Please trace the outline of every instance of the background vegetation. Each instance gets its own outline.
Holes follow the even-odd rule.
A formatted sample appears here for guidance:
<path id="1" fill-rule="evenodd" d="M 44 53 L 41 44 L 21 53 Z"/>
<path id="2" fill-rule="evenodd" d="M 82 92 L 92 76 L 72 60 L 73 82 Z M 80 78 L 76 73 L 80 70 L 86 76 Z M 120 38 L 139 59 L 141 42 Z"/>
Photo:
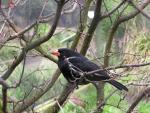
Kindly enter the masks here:
<path id="1" fill-rule="evenodd" d="M 150 109 L 150 103 L 149 99 L 150 93 L 150 79 L 149 75 L 150 49 L 150 27 L 149 6 L 150 0 L 137 1 L 115 0 L 98 0 L 94 1 L 88 0 L 69 0 L 65 2 L 65 0 L 35 0 L 37 1 L 31 0 L 0 0 L 1 9 L 0 24 L 0 78 L 1 90 L 0 94 L 1 100 L 0 106 L 1 112 L 19 113 L 24 111 L 28 113 L 32 112 L 45 113 L 88 113 L 92 112 L 99 113 L 128 113 L 132 112 L 149 113 Z M 114 68 L 109 71 L 117 75 L 116 79 L 124 84 L 129 88 L 129 92 L 118 91 L 113 87 L 108 84 L 98 83 L 97 87 L 91 84 L 85 86 L 81 86 L 73 92 L 73 89 L 69 92 L 66 87 L 67 82 L 56 67 L 57 59 L 50 54 L 50 50 L 65 47 L 74 49 L 87 57 L 92 61 L 108 69 L 113 66 Z M 94 18 L 88 18 L 88 10 L 95 12 Z M 125 68 L 119 68 L 115 69 L 115 66 L 125 66 Z"/>

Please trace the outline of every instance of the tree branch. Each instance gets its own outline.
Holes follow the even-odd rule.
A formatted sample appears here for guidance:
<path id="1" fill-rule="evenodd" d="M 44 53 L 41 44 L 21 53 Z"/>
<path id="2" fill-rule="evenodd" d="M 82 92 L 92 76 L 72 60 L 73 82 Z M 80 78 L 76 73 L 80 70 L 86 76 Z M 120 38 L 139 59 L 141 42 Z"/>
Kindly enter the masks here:
<path id="1" fill-rule="evenodd" d="M 133 1 L 129 0 L 128 2 L 136 9 L 144 16 L 148 19 L 150 20 L 150 15 L 149 15 L 146 13 L 133 3 Z M 146 2 L 149 4 L 150 2 Z"/>
<path id="2" fill-rule="evenodd" d="M 116 7 L 109 12 L 101 16 L 103 17 L 100 18 L 105 18 L 110 16 L 122 6 L 126 1 L 127 0 L 122 0 Z"/>
<path id="3" fill-rule="evenodd" d="M 127 111 L 126 113 L 131 113 L 133 110 L 138 104 L 142 99 L 143 97 L 147 95 L 150 91 L 150 87 L 147 87 L 147 88 L 143 90 L 145 91 L 141 91 L 141 92 L 131 105 Z"/>
<path id="4" fill-rule="evenodd" d="M 7 113 L 7 88 L 3 87 L 2 86 L 2 91 L 3 99 L 2 97 L 3 101 L 2 109 L 4 113 Z"/>
<path id="5" fill-rule="evenodd" d="M 138 64 L 129 64 L 116 66 L 109 67 L 105 68 L 92 71 L 84 73 L 87 75 L 90 75 L 94 73 L 95 73 L 106 70 L 111 70 L 123 68 L 135 68 L 133 67 L 137 68 L 136 67 L 146 66 L 150 65 L 150 62 L 146 63 Z"/>
<path id="6" fill-rule="evenodd" d="M 81 14 L 79 15 L 81 16 L 80 19 L 80 23 L 78 27 L 78 29 L 76 33 L 75 38 L 72 44 L 71 49 L 75 49 L 78 44 L 80 37 L 82 33 L 83 32 L 86 25 L 87 20 L 87 16 L 86 16 L 88 12 L 89 7 L 91 2 L 91 0 L 86 0 L 84 4 L 86 4 L 83 6 L 85 6 L 82 14 L 80 11 Z M 51 113 L 52 112 L 53 113 L 57 113 L 60 109 L 60 108 L 59 106 L 60 104 L 60 106 L 64 105 L 64 104 L 66 101 L 71 92 L 73 92 L 74 88 L 75 88 L 75 84 L 71 85 L 73 84 L 67 83 L 65 88 L 63 90 L 56 103 L 51 107 L 52 109 Z M 59 105 L 58 104 L 59 103 Z"/>
<path id="7" fill-rule="evenodd" d="M 81 35 L 82 35 L 84 30 L 86 26 L 87 20 L 87 16 L 90 5 L 92 1 L 93 0 L 86 0 L 84 4 L 84 7 L 82 11 L 79 12 L 81 13 L 80 16 L 81 16 L 80 19 L 80 23 L 79 23 L 77 31 L 75 37 L 74 35 L 74 40 L 72 44 L 71 48 L 75 48 L 74 49 L 76 48 L 79 41 L 81 37 Z"/>
<path id="8" fill-rule="evenodd" d="M 38 46 L 43 43 L 49 40 L 52 36 L 55 30 L 58 23 L 58 21 L 60 17 L 63 5 L 64 5 L 65 0 L 60 0 L 62 1 L 58 4 L 57 11 L 55 17 L 54 22 L 50 30 L 46 36 L 42 37 L 41 38 L 36 40 L 37 41 L 32 42 L 25 47 L 20 54 L 15 60 L 8 70 L 3 74 L 5 75 L 2 75 L 2 78 L 5 80 L 8 78 L 13 71 L 23 59 L 24 53 L 26 53 L 30 50 L 37 47 Z"/>
<path id="9" fill-rule="evenodd" d="M 30 106 L 36 101 L 43 95 L 53 86 L 55 82 L 58 78 L 60 74 L 60 70 L 58 68 L 53 75 L 52 78 L 49 79 L 48 82 L 45 83 L 44 86 L 43 86 L 40 88 L 39 88 L 33 92 L 33 96 L 29 98 L 25 99 L 24 100 L 24 101 L 19 103 L 14 109 L 13 113 L 19 113 L 23 111 Z"/>
<path id="10" fill-rule="evenodd" d="M 119 17 L 119 18 L 113 25 L 111 29 L 109 34 L 107 43 L 106 44 L 104 55 L 104 65 L 107 67 L 109 64 L 109 55 L 108 55 L 110 52 L 114 36 L 114 34 L 115 34 L 117 30 L 119 25 L 124 22 L 129 20 L 133 18 L 138 14 L 141 12 L 139 10 L 135 10 L 135 11 L 127 15 L 126 15 Z M 138 6 L 141 11 L 143 9 L 149 4 L 150 0 L 146 0 L 143 2 L 144 3 Z"/>
<path id="11" fill-rule="evenodd" d="M 97 0 L 96 3 L 94 14 L 94 17 L 86 34 L 82 47 L 80 53 L 84 55 L 86 54 L 86 50 L 87 51 L 89 46 L 92 39 L 92 37 L 96 28 L 98 24 L 101 19 L 101 10 L 102 0 Z"/>

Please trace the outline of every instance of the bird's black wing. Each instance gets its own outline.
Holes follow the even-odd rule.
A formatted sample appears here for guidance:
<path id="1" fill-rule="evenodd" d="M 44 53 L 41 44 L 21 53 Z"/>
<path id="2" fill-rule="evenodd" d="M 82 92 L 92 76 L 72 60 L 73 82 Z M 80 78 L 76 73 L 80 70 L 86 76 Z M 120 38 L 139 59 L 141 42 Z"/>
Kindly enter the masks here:
<path id="1" fill-rule="evenodd" d="M 120 90 L 123 90 L 128 91 L 127 87 L 120 83 L 112 79 L 111 78 L 107 72 L 106 70 L 102 70 L 98 72 L 94 73 L 93 73 L 89 75 L 84 74 L 84 72 L 90 72 L 95 70 L 102 69 L 99 66 L 92 62 L 87 59 L 84 58 L 84 59 L 80 57 L 76 57 L 72 58 L 67 58 L 66 62 L 65 60 L 64 62 L 64 66 L 62 66 L 62 70 L 61 70 L 65 77 L 69 82 L 76 82 L 81 85 L 84 84 L 86 84 L 90 82 L 99 81 L 103 80 L 111 84 Z"/>
<path id="2" fill-rule="evenodd" d="M 88 60 L 89 59 L 84 59 L 80 57 L 75 57 L 70 59 L 69 58 L 69 62 L 75 67 L 77 67 L 77 69 L 80 69 L 79 72 L 80 70 L 84 72 L 89 72 L 100 69 L 100 67 L 94 63 Z M 106 71 L 107 70 L 103 70 L 98 72 L 88 75 L 83 76 L 88 80 L 91 81 L 95 81 L 106 80 L 110 78 Z"/>
<path id="3" fill-rule="evenodd" d="M 112 79 L 111 78 L 109 75 L 107 70 L 104 70 L 100 67 L 94 63 L 90 61 L 87 59 L 83 59 L 79 57 L 75 57 L 77 58 L 71 59 L 68 61 L 71 62 L 74 66 L 78 68 L 84 72 L 89 72 L 97 70 L 102 70 L 95 73 L 88 75 L 84 75 L 84 78 L 86 78 L 82 81 L 90 81 L 88 82 L 92 81 L 90 82 L 97 81 L 101 81 L 103 80 L 111 84 L 120 90 L 123 90 L 128 91 L 127 87 L 120 83 Z"/>

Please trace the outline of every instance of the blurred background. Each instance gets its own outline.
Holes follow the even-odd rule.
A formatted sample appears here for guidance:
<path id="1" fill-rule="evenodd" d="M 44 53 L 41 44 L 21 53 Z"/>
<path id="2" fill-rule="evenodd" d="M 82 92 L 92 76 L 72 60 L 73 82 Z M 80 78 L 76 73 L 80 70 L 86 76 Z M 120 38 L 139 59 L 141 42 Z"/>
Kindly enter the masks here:
<path id="1" fill-rule="evenodd" d="M 43 87 L 50 82 L 57 68 L 56 60 L 58 60 L 50 54 L 50 50 L 56 49 L 64 47 L 70 48 L 76 39 L 77 33 L 80 32 L 81 24 L 84 29 L 81 34 L 75 50 L 80 52 L 84 43 L 86 35 L 87 34 L 93 20 L 96 1 L 86 0 L 69 0 L 64 6 L 56 29 L 51 39 L 39 46 L 27 52 L 22 60 L 13 71 L 10 76 L 6 81 L 9 86 L 16 86 L 16 87 L 8 89 L 7 94 L 8 101 L 7 108 L 9 112 L 13 111 L 19 102 L 34 96 L 36 91 Z M 130 3 L 126 2 L 119 8 L 109 16 L 101 20 L 97 25 L 92 37 L 92 39 L 88 48 L 86 56 L 92 61 L 99 65 L 108 67 L 113 66 L 118 66 L 128 64 L 136 65 L 150 62 L 150 19 L 149 19 L 139 12 L 135 17 L 118 25 L 115 34 L 114 32 L 110 50 L 107 54 L 109 57 L 109 65 L 104 65 L 104 60 L 106 48 L 112 29 L 117 21 L 118 20 L 123 17 L 133 13 L 137 10 Z M 26 47 L 36 40 L 39 40 L 49 32 L 55 20 L 55 17 L 58 1 L 50 0 L 1 0 L 0 27 L 0 75 L 3 76 L 11 66 L 21 53 L 22 48 Z M 117 91 L 110 96 L 104 106 L 103 113 L 125 113 L 129 107 L 144 89 L 150 86 L 150 70 L 149 65 L 143 67 L 139 66 L 138 68 L 123 68 L 115 70 L 114 68 L 111 72 L 120 75 L 116 78 L 129 88 L 129 92 L 125 92 Z M 62 113 L 89 113 L 96 109 L 97 94 L 96 89 L 91 83 L 90 85 L 82 86 L 74 91 L 68 99 L 68 101 L 59 112 Z M 61 93 L 67 82 L 62 75 L 61 75 L 49 90 L 45 91 L 44 95 L 39 97 L 39 99 L 32 104 L 25 111 L 26 113 L 35 111 L 39 113 L 46 113 L 48 109 L 52 106 L 54 101 Z M 133 111 L 135 113 L 149 113 L 150 109 L 149 92 L 139 103 Z M 106 14 L 115 8 L 123 0 L 103 0 L 101 7 L 102 15 Z M 106 83 L 104 90 L 105 97 L 109 96 L 115 89 L 115 88 Z M 150 13 L 150 5 L 147 5 L 143 11 L 149 15 Z M 137 0 L 132 1 L 137 6 L 143 3 Z M 1 103 L 0 107 L 2 108 L 3 95 L 0 91 Z M 8 21 L 8 20 L 15 26 L 16 32 Z M 30 26 L 36 22 L 36 23 L 32 28 L 26 29 Z M 16 34 L 26 30 L 24 33 L 20 35 Z M 84 16 L 84 10 L 87 10 L 86 14 Z M 89 3 L 88 9 L 85 6 Z M 18 35 L 12 39 L 14 35 Z M 20 37 L 24 34 L 24 38 Z M 50 58 L 46 57 L 50 56 Z"/>

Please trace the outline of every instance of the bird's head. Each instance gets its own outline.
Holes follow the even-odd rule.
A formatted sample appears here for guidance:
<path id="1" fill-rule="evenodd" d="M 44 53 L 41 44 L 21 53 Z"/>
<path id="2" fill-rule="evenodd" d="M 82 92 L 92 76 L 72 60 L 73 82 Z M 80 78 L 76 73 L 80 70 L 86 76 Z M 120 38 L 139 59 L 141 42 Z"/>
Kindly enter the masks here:
<path id="1" fill-rule="evenodd" d="M 83 56 L 78 53 L 70 49 L 66 48 L 60 48 L 60 49 L 53 51 L 50 53 L 58 57 L 59 59 L 62 58 L 76 57 L 81 56 L 79 57 Z"/>

